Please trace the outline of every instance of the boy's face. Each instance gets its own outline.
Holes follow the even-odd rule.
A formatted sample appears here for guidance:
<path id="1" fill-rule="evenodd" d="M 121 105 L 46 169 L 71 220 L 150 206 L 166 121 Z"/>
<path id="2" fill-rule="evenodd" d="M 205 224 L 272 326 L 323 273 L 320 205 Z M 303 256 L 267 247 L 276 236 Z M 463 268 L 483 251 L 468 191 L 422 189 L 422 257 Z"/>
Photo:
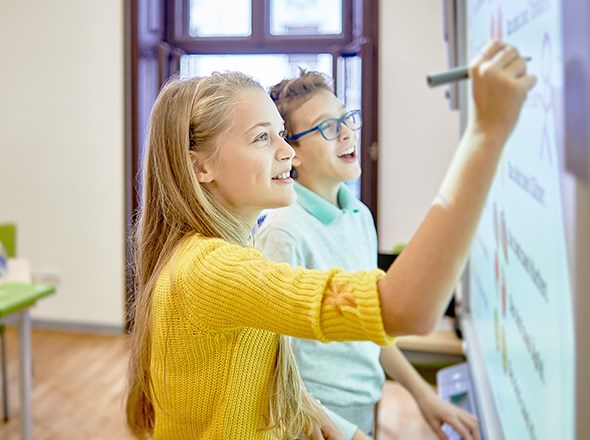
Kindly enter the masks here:
<path id="1" fill-rule="evenodd" d="M 359 178 L 361 171 L 357 156 L 359 132 L 350 129 L 344 124 L 340 125 L 340 134 L 336 139 L 328 141 L 317 130 L 298 139 L 298 144 L 295 148 L 295 157 L 292 162 L 298 173 L 298 182 L 321 195 L 334 193 L 342 182 Z M 324 120 L 332 118 L 339 118 L 348 111 L 334 94 L 328 91 L 322 90 L 317 92 L 297 109 L 291 113 L 291 120 L 294 133 L 298 133 L 314 127 Z"/>

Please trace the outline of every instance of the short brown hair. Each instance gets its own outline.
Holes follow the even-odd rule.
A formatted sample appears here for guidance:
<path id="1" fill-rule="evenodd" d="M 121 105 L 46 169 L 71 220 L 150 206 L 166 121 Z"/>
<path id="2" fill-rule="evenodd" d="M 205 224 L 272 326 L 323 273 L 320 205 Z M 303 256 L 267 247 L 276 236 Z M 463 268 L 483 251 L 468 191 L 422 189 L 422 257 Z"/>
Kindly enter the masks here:
<path id="1" fill-rule="evenodd" d="M 317 91 L 325 90 L 333 93 L 333 82 L 331 78 L 322 73 L 314 71 L 306 71 L 300 68 L 300 74 L 298 78 L 285 79 L 271 88 L 269 93 L 285 123 L 285 127 L 288 136 L 294 135 L 290 114 L 313 96 Z M 296 140 L 293 144 L 297 144 Z"/>

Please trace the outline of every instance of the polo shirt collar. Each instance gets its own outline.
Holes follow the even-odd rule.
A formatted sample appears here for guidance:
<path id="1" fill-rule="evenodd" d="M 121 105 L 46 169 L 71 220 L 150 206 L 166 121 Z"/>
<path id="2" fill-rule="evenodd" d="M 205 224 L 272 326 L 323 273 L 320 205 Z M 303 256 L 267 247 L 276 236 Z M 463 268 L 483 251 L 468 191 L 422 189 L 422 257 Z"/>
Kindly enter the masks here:
<path id="1" fill-rule="evenodd" d="M 319 220 L 324 224 L 330 224 L 339 216 L 346 212 L 359 212 L 359 202 L 352 194 L 348 188 L 344 183 L 341 184 L 338 191 L 337 200 L 340 207 L 336 207 L 312 191 L 295 181 L 294 189 L 298 197 L 298 203 L 307 211 Z"/>

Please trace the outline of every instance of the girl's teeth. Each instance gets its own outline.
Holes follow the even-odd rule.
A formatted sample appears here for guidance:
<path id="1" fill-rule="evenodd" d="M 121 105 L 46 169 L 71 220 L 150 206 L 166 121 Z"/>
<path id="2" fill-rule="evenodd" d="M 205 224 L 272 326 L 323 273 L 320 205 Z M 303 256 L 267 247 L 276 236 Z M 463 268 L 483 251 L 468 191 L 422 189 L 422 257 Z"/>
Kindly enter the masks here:
<path id="1" fill-rule="evenodd" d="M 278 175 L 273 179 L 281 180 L 286 179 L 290 177 L 290 173 L 289 172 L 285 172 Z"/>

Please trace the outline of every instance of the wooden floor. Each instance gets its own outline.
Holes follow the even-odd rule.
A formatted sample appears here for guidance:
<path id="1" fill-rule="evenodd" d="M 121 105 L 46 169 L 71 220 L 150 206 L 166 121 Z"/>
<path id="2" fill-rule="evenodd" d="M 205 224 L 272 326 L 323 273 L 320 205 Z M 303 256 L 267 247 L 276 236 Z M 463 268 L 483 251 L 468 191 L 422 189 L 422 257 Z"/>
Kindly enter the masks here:
<path id="1" fill-rule="evenodd" d="M 89 439 L 124 440 L 132 438 L 124 425 L 123 395 L 128 353 L 127 339 L 121 335 L 99 335 L 34 329 L 32 334 L 33 346 L 33 435 L 35 440 Z M 377 440 L 427 440 L 436 438 L 428 428 L 411 396 L 399 385 L 388 381 L 385 387 L 379 413 L 380 427 Z M 20 420 L 18 369 L 18 346 L 16 330 L 7 328 L 7 338 L 10 404 L 10 420 L 7 424 L 0 422 L 0 440 L 19 440 Z"/>
<path id="2" fill-rule="evenodd" d="M 32 334 L 33 372 L 33 436 L 34 440 L 91 439 L 132 439 L 124 424 L 123 393 L 128 355 L 127 339 L 121 335 L 99 335 L 34 329 Z M 18 370 L 18 343 L 16 330 L 7 328 L 7 337 L 10 407 L 10 419 L 8 423 L 0 423 L 0 440 L 20 439 L 20 412 Z"/>

